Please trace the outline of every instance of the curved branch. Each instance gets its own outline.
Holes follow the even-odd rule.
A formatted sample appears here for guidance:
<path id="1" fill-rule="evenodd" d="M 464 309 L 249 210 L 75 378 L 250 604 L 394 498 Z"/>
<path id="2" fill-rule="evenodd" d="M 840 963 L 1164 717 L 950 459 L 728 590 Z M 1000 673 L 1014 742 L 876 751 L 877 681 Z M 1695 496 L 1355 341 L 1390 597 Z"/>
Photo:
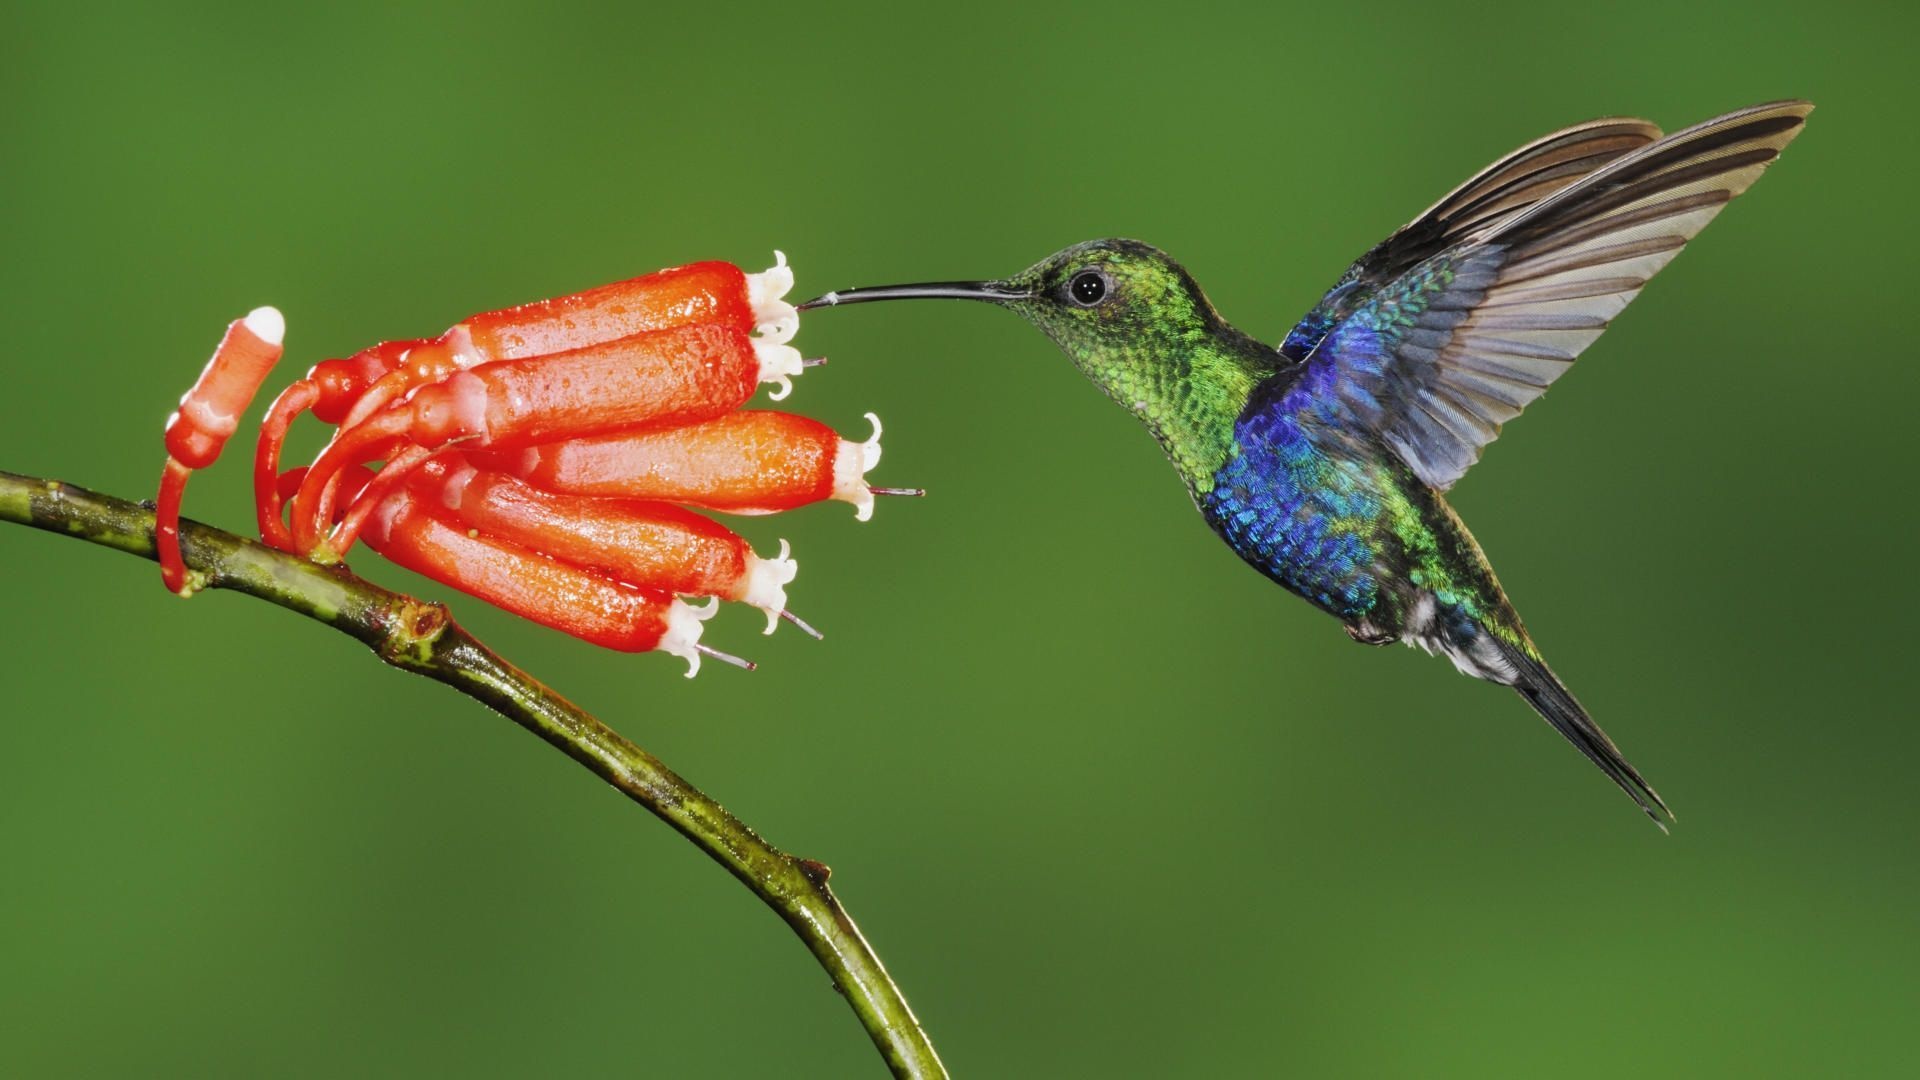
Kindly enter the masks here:
<path id="1" fill-rule="evenodd" d="M 229 589 L 263 599 L 332 626 L 368 645 L 385 663 L 435 679 L 489 706 L 559 749 L 676 829 L 738 878 L 791 926 L 831 976 L 897 1077 L 946 1077 L 946 1071 L 897 986 L 827 885 L 828 867 L 783 852 L 641 748 L 495 654 L 452 621 L 446 609 L 382 589 L 337 568 L 326 568 L 240 537 L 192 522 L 182 522 L 181 540 L 194 587 Z M 148 559 L 154 558 L 153 513 L 137 505 L 66 484 L 0 471 L 0 519 L 72 536 Z"/>

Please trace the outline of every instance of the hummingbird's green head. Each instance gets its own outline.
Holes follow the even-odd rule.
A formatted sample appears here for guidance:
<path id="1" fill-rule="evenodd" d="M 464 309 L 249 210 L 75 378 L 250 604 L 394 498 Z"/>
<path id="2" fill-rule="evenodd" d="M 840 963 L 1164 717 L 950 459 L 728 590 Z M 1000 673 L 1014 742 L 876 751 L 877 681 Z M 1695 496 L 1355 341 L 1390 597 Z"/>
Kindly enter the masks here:
<path id="1" fill-rule="evenodd" d="M 1006 279 L 857 288 L 828 293 L 798 306 L 802 310 L 894 299 L 968 299 L 994 303 L 1019 313 L 1051 338 L 1086 375 L 1122 407 L 1138 415 L 1167 451 L 1190 485 L 1202 490 L 1226 452 L 1233 423 L 1258 380 L 1279 365 L 1278 353 L 1224 323 L 1185 268 L 1164 252 L 1135 240 L 1103 239 L 1071 246 Z"/>
<path id="2" fill-rule="evenodd" d="M 1079 244 L 1059 252 L 1000 284 L 1021 298 L 1002 301 L 1048 335 L 1074 362 L 1099 382 L 1098 371 L 1128 354 L 1144 360 L 1148 355 L 1170 359 L 1220 327 L 1220 319 L 1195 282 L 1182 266 L 1164 252 L 1136 240 L 1106 239 Z"/>

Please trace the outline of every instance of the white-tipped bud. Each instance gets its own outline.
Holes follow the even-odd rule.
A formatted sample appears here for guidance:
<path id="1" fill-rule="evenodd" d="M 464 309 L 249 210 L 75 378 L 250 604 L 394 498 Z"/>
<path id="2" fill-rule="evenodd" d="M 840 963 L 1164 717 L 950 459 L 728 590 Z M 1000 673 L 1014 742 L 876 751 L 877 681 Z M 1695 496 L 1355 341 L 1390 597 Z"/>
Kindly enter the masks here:
<path id="1" fill-rule="evenodd" d="M 873 434 L 862 444 L 842 439 L 835 455 L 833 498 L 850 503 L 856 508 L 856 519 L 863 522 L 871 519 L 875 498 L 865 480 L 865 475 L 877 465 L 881 457 L 881 444 L 882 426 L 876 414 L 870 412 L 864 415 L 873 426 Z"/>
<path id="2" fill-rule="evenodd" d="M 783 252 L 776 251 L 776 264 L 762 273 L 747 275 L 749 300 L 756 326 L 755 333 L 761 340 L 775 344 L 785 344 L 793 338 L 799 328 L 799 314 L 796 308 L 784 299 L 794 286 L 794 276 Z"/>
<path id="3" fill-rule="evenodd" d="M 785 586 L 791 583 L 797 575 L 797 561 L 790 558 L 790 546 L 785 539 L 781 539 L 779 556 L 769 559 L 749 554 L 745 589 L 740 597 L 741 601 L 762 611 L 767 617 L 767 626 L 764 633 L 770 635 L 774 632 L 787 601 Z"/>
<path id="4" fill-rule="evenodd" d="M 249 331 L 266 344 L 277 346 L 284 342 L 285 328 L 285 318 L 277 308 L 270 306 L 263 306 L 251 310 L 242 321 Z"/>
<path id="5" fill-rule="evenodd" d="M 686 677 L 693 678 L 700 669 L 701 655 L 697 647 L 704 629 L 703 623 L 719 611 L 719 601 L 713 598 L 704 608 L 694 607 L 677 598 L 671 602 L 667 619 L 667 628 L 656 648 L 686 660 L 689 665 Z"/>

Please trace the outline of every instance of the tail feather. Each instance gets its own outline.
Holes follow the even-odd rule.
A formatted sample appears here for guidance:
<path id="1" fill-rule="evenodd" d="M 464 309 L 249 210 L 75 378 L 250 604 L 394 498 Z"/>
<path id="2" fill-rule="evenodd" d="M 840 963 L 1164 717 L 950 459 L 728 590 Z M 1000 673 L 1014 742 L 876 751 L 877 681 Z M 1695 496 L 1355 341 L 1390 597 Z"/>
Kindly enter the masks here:
<path id="1" fill-rule="evenodd" d="M 1512 686 L 1548 723 L 1613 780 L 1664 831 L 1676 818 L 1657 793 L 1624 757 L 1612 741 L 1543 662 L 1519 649 L 1502 645 L 1502 650 L 1518 674 Z"/>

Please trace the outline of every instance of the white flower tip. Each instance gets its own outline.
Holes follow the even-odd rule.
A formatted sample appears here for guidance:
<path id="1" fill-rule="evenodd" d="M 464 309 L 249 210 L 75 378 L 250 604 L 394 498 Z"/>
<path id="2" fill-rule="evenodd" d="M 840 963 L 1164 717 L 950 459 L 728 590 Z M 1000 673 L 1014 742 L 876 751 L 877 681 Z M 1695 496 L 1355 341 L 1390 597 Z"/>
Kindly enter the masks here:
<path id="1" fill-rule="evenodd" d="M 782 538 L 779 554 L 771 559 L 750 554 L 745 588 L 739 600 L 762 611 L 767 617 L 766 635 L 772 635 L 787 601 L 785 586 L 791 583 L 797 575 L 797 561 L 790 557 L 790 545 Z"/>
<path id="2" fill-rule="evenodd" d="M 876 414 L 868 411 L 865 416 L 872 426 L 873 432 L 869 439 L 862 444 L 863 466 L 863 474 L 876 467 L 881 457 L 881 447 L 882 425 Z"/>
<path id="3" fill-rule="evenodd" d="M 878 416 L 867 412 L 866 417 L 874 427 L 873 435 L 863 443 L 855 443 L 842 439 L 835 455 L 833 498 L 852 504 L 856 510 L 856 521 L 870 521 L 873 512 L 874 496 L 863 477 L 879 463 L 881 455 L 880 441 L 882 430 Z"/>
<path id="4" fill-rule="evenodd" d="M 241 321 L 252 334 L 268 345 L 278 346 L 284 342 L 285 332 L 285 318 L 277 308 L 270 306 L 261 306 L 250 311 Z"/>
<path id="5" fill-rule="evenodd" d="M 799 315 L 797 309 L 783 301 L 778 301 L 772 310 L 764 314 L 759 308 L 755 311 L 756 325 L 754 330 L 757 340 L 778 344 L 790 342 L 797 334 L 799 327 Z"/>
<path id="6" fill-rule="evenodd" d="M 794 276 L 783 252 L 776 251 L 776 264 L 761 273 L 747 275 L 749 301 L 756 327 L 755 332 L 762 340 L 777 344 L 784 344 L 792 339 L 800 327 L 798 310 L 784 298 L 794 285 Z"/>
<path id="7" fill-rule="evenodd" d="M 806 367 L 804 359 L 798 350 L 790 345 L 766 339 L 755 340 L 753 346 L 758 365 L 758 378 L 760 382 L 775 384 L 777 388 L 769 394 L 773 401 L 783 401 L 792 391 L 792 379 L 802 374 Z"/>
<path id="8" fill-rule="evenodd" d="M 717 612 L 719 604 L 716 598 L 703 608 L 696 608 L 676 598 L 671 603 L 667 617 L 667 628 L 656 648 L 687 661 L 689 667 L 685 677 L 692 678 L 699 672 L 701 653 L 698 646 L 704 627 L 703 623 Z"/>
<path id="9" fill-rule="evenodd" d="M 778 579 L 781 585 L 790 584 L 797 576 L 797 561 L 791 558 L 791 545 L 783 538 L 778 541 L 780 550 L 778 555 L 772 559 L 763 561 L 770 566 L 777 567 Z"/>

